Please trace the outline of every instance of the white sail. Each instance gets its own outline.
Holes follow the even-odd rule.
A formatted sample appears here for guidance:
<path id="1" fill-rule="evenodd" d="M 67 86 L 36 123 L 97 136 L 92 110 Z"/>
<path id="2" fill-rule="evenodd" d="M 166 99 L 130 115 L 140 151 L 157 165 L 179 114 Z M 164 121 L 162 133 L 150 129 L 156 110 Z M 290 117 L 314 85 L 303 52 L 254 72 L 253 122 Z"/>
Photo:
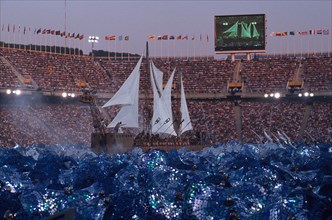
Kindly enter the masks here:
<path id="1" fill-rule="evenodd" d="M 252 24 L 250 23 L 249 25 L 244 22 L 242 22 L 241 25 L 241 37 L 244 38 L 251 38 L 251 28 Z"/>
<path id="2" fill-rule="evenodd" d="M 228 29 L 227 30 L 223 32 L 225 38 L 236 38 L 238 35 L 238 25 L 239 21 L 238 21 Z"/>
<path id="3" fill-rule="evenodd" d="M 252 37 L 255 38 L 257 38 L 258 39 L 260 35 L 257 30 L 255 25 L 253 25 L 253 33 Z"/>
<path id="4" fill-rule="evenodd" d="M 181 114 L 181 122 L 180 126 L 179 135 L 180 135 L 185 132 L 189 130 L 193 130 L 192 124 L 191 122 L 189 113 L 186 100 L 183 83 L 182 76 L 182 74 L 180 78 L 181 88 L 181 110 L 180 108 Z"/>
<path id="5" fill-rule="evenodd" d="M 123 127 L 130 127 L 137 128 L 139 127 L 138 118 L 138 109 L 139 91 L 140 71 L 140 67 L 142 60 L 142 56 L 136 66 L 130 75 L 117 92 L 107 103 L 102 106 L 104 108 L 109 106 L 118 105 L 122 105 L 121 109 L 116 116 L 108 126 L 109 127 L 114 127 L 118 122 L 122 122 Z"/>
<path id="6" fill-rule="evenodd" d="M 150 65 L 150 75 L 153 92 L 154 101 L 153 104 L 153 116 L 151 122 L 151 129 L 152 133 L 164 133 L 173 135 L 177 135 L 174 129 L 172 112 L 171 97 L 172 85 L 175 72 L 175 68 L 172 73 L 165 87 L 159 95 L 157 86 L 154 74 L 159 71 L 154 65 Z"/>
<path id="7" fill-rule="evenodd" d="M 153 78 L 155 82 L 157 88 L 159 92 L 159 94 L 161 94 L 163 90 L 162 84 L 163 82 L 163 72 L 158 69 L 154 64 L 152 61 L 150 64 L 150 73 L 152 70 L 153 75 L 151 75 L 155 78 Z"/>

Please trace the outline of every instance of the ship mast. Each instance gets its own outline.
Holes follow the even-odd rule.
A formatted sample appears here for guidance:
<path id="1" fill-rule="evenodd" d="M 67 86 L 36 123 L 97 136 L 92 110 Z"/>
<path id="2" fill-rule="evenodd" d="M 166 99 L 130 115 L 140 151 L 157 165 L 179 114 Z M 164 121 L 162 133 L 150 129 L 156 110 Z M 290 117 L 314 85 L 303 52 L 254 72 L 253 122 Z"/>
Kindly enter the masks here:
<path id="1" fill-rule="evenodd" d="M 150 124 L 149 120 L 151 112 L 151 109 L 149 109 L 149 96 L 148 89 L 150 88 L 144 88 L 144 97 L 143 114 L 143 132 L 145 133 L 150 131 Z M 149 49 L 148 40 L 146 43 L 146 63 L 147 81 L 150 77 L 150 68 L 149 63 L 150 65 L 149 54 Z M 147 84 L 148 86 L 148 83 Z"/>

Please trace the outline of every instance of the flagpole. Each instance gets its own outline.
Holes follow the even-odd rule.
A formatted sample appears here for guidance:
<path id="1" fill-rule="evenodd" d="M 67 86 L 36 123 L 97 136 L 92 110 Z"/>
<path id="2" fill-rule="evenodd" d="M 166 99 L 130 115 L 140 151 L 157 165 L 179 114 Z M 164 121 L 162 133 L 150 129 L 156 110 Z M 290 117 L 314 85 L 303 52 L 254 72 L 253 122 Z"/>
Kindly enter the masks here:
<path id="1" fill-rule="evenodd" d="M 15 30 L 13 30 L 14 38 L 14 43 L 13 46 L 15 50 L 16 48 L 16 35 Z M 15 26 L 14 25 L 14 27 L 15 27 Z"/>
<path id="2" fill-rule="evenodd" d="M 20 31 L 20 27 L 19 25 L 18 34 L 19 34 L 18 37 L 18 43 L 17 41 L 18 45 L 18 48 L 21 49 L 21 38 Z"/>
<path id="3" fill-rule="evenodd" d="M 173 59 L 175 59 L 175 40 L 174 38 L 173 45 Z"/>
<path id="4" fill-rule="evenodd" d="M 170 51 L 169 46 L 169 40 L 167 43 L 168 54 L 167 55 L 167 61 L 169 61 L 170 54 L 169 51 L 170 53 L 169 49 Z"/>
<path id="5" fill-rule="evenodd" d="M 280 50 L 281 48 L 280 53 L 280 59 L 282 56 L 283 50 L 282 46 L 283 48 L 282 39 L 283 39 L 281 35 L 280 40 Z"/>
<path id="6" fill-rule="evenodd" d="M 189 39 L 187 39 L 187 60 L 189 60 L 189 42 L 188 44 Z"/>
<path id="7" fill-rule="evenodd" d="M 123 43 L 122 39 L 120 44 L 121 48 L 121 60 L 123 60 Z"/>
<path id="8" fill-rule="evenodd" d="M 194 62 L 195 60 L 195 56 L 196 50 L 195 39 L 193 37 L 193 41 L 194 51 Z"/>
<path id="9" fill-rule="evenodd" d="M 327 37 L 327 44 L 328 48 L 327 46 L 328 50 L 327 48 L 328 52 L 328 57 L 330 57 L 331 45 L 332 41 L 332 37 L 328 37 L 330 36 L 330 32 L 328 28 L 328 35 L 326 35 Z"/>
<path id="10" fill-rule="evenodd" d="M 322 56 L 323 52 L 323 39 L 321 35 L 320 38 L 321 39 L 320 42 L 321 46 L 320 44 L 321 54 Z"/>
<path id="11" fill-rule="evenodd" d="M 51 54 L 51 45 L 52 43 L 51 34 L 49 34 L 49 49 L 50 49 L 49 53 Z"/>
<path id="12" fill-rule="evenodd" d="M 3 31 L 5 27 L 5 24 L 1 24 L 2 29 L 1 30 L 1 40 L 0 41 L 4 42 L 1 44 L 1 47 L 4 47 L 5 41 L 3 38 Z"/>
<path id="13" fill-rule="evenodd" d="M 129 55 L 130 47 L 129 34 L 128 36 L 127 49 L 127 56 L 129 62 Z"/>
<path id="14" fill-rule="evenodd" d="M 115 60 L 117 60 L 117 49 L 116 38 L 115 40 L 115 51 L 114 52 L 115 56 Z"/>
<path id="15" fill-rule="evenodd" d="M 300 56 L 302 59 L 302 36 L 300 36 L 300 47 L 301 53 L 300 51 Z"/>
<path id="16" fill-rule="evenodd" d="M 154 57 L 158 56 L 157 55 L 157 44 L 155 40 L 153 40 L 154 50 Z"/>
<path id="17" fill-rule="evenodd" d="M 108 60 L 110 60 L 110 44 L 109 40 L 107 44 L 108 48 Z"/>
<path id="18" fill-rule="evenodd" d="M 286 38 L 286 55 L 288 58 L 288 48 L 289 50 L 288 45 L 288 35 Z"/>
<path id="19" fill-rule="evenodd" d="M 307 57 L 309 57 L 309 38 L 307 38 Z"/>

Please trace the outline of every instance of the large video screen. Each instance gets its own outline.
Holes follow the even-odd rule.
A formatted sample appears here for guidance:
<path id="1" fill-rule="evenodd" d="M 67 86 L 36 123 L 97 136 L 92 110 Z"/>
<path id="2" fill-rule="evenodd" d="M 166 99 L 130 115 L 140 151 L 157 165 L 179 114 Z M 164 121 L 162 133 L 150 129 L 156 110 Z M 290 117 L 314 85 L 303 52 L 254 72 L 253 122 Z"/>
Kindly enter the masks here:
<path id="1" fill-rule="evenodd" d="M 215 16 L 215 53 L 225 53 L 248 52 L 265 52 L 265 47 L 266 43 L 265 38 L 265 29 L 265 14 L 255 14 L 251 15 L 241 15 L 219 16 Z"/>

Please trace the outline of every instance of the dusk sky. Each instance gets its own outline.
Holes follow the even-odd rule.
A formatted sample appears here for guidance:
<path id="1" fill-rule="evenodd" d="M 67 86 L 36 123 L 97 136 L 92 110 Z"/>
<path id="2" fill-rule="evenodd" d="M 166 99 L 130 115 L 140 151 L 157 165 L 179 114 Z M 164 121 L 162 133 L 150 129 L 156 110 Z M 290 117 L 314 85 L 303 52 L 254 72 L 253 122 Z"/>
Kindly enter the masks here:
<path id="1" fill-rule="evenodd" d="M 214 15 L 256 14 L 266 14 L 267 26 L 267 53 L 317 52 L 326 51 L 331 51 L 332 21 L 332 1 L 328 0 L 324 1 L 237 1 L 168 1 L 161 0 L 155 1 L 129 1 L 123 0 L 119 1 L 59 0 L 38 1 L 0 0 L 0 24 L 5 29 L 1 33 L 1 40 L 13 42 L 29 43 L 45 41 L 42 36 L 33 34 L 34 30 L 40 28 L 64 31 L 66 26 L 66 32 L 84 34 L 85 38 L 81 41 L 77 40 L 68 40 L 67 44 L 78 46 L 83 49 L 86 54 L 91 50 L 91 45 L 88 41 L 88 35 L 96 35 L 100 37 L 99 43 L 95 45 L 95 49 L 112 50 L 143 54 L 145 49 L 145 43 L 150 35 L 188 35 L 190 39 L 195 34 L 195 40 L 182 41 L 150 41 L 150 55 L 189 55 L 193 56 L 208 55 L 214 55 Z M 318 35 L 277 37 L 268 35 L 272 32 L 307 31 L 310 30 L 329 30 L 329 35 Z M 105 35 L 129 36 L 129 41 L 104 41 Z M 47 38 L 46 42 L 63 46 L 64 42 L 63 38 L 53 36 L 53 38 Z M 23 27 L 31 27 L 31 32 L 22 35 Z M 15 34 L 11 33 L 14 24 L 16 28 Z M 9 24 L 11 30 L 8 34 L 7 28 Z M 206 41 L 206 35 L 209 35 L 209 42 Z M 17 32 L 20 25 L 21 33 Z M 202 34 L 202 40 L 199 39 Z"/>

